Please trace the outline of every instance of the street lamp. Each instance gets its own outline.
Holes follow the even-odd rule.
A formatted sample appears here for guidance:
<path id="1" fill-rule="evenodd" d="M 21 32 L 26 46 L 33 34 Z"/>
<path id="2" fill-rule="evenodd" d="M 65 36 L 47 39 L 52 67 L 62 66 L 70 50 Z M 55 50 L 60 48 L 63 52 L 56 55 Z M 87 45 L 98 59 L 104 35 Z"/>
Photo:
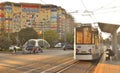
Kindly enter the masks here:
<path id="1" fill-rule="evenodd" d="M 40 23 L 42 27 L 41 26 L 42 30 L 42 39 L 44 39 L 44 26 L 43 22 L 40 22 Z"/>
<path id="2" fill-rule="evenodd" d="M 44 26 L 44 22 L 40 22 L 40 23 L 42 27 L 41 26 L 42 30 L 42 39 L 44 40 Z M 43 42 L 42 46 L 44 46 L 44 41 Z"/>
<path id="3" fill-rule="evenodd" d="M 8 38 L 10 41 L 10 16 L 8 16 Z"/>

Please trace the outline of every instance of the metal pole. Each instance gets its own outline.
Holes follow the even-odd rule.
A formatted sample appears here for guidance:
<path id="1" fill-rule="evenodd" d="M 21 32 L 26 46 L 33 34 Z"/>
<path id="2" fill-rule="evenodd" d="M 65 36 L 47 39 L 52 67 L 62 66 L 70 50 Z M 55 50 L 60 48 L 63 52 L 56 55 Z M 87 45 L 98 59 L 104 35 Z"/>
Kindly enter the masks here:
<path id="1" fill-rule="evenodd" d="M 17 47 L 18 45 L 18 31 L 17 34 L 17 39 L 16 37 L 17 43 Z"/>
<path id="2" fill-rule="evenodd" d="M 19 26 L 17 26 L 17 47 L 19 44 Z"/>
<path id="3" fill-rule="evenodd" d="M 43 40 L 44 38 L 44 27 L 45 23 L 44 21 L 43 28 Z"/>
<path id="4" fill-rule="evenodd" d="M 68 23 L 68 15 L 66 13 L 66 19 L 65 30 L 64 34 L 65 38 L 64 36 L 64 41 L 66 44 L 66 33 L 67 29 L 66 31 L 66 26 Z"/>
<path id="5" fill-rule="evenodd" d="M 42 22 L 39 22 L 41 23 L 42 35 L 42 39 L 44 40 L 44 25 L 46 23 Z M 44 46 L 44 41 L 42 42 L 43 43 L 42 46 Z"/>
<path id="6" fill-rule="evenodd" d="M 8 38 L 10 41 L 10 17 L 8 15 Z"/>
<path id="7" fill-rule="evenodd" d="M 115 30 L 112 34 L 112 48 L 116 55 L 115 54 L 116 59 L 118 59 L 118 55 L 117 44 L 117 34 Z"/>

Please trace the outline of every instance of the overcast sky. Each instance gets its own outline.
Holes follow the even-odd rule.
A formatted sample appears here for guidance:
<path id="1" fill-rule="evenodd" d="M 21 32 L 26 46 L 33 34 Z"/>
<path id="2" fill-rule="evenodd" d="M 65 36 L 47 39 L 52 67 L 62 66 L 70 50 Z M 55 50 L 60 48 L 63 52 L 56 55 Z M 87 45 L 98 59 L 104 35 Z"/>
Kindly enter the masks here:
<path id="1" fill-rule="evenodd" d="M 67 12 L 71 14 L 72 14 L 75 19 L 76 22 L 88 23 L 91 22 L 103 22 L 110 23 L 119 24 L 120 26 L 120 0 L 0 0 L 0 2 L 6 1 L 17 2 L 22 2 L 33 3 L 48 4 L 53 4 L 59 6 L 60 6 L 65 9 L 66 9 Z M 86 10 L 89 11 L 89 16 L 88 14 L 84 14 L 85 9 Z M 74 13 L 71 12 L 76 12 Z"/>
<path id="2" fill-rule="evenodd" d="M 71 13 L 74 17 L 76 22 L 93 22 L 98 21 L 103 22 L 107 22 L 120 24 L 120 0 L 0 0 L 0 2 L 6 1 L 19 2 L 26 2 L 33 3 L 48 4 L 53 4 L 59 6 L 60 6 L 65 9 L 66 9 L 67 12 Z M 82 13 L 86 10 L 87 10 L 92 12 L 91 16 L 82 15 L 84 14 Z M 77 11 L 77 13 L 72 13 L 70 12 L 74 12 Z"/>

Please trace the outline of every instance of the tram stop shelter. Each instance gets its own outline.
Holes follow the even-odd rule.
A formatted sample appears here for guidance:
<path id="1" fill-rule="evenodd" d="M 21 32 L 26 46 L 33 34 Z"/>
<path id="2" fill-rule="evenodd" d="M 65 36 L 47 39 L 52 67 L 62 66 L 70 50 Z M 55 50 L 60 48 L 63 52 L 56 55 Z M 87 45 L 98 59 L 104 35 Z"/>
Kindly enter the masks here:
<path id="1" fill-rule="evenodd" d="M 117 29 L 119 28 L 120 24 L 115 24 L 105 23 L 99 22 L 98 25 L 102 32 L 106 32 L 111 34 L 112 36 L 112 48 L 115 53 L 116 53 L 116 58 L 118 56 L 117 49 Z"/>

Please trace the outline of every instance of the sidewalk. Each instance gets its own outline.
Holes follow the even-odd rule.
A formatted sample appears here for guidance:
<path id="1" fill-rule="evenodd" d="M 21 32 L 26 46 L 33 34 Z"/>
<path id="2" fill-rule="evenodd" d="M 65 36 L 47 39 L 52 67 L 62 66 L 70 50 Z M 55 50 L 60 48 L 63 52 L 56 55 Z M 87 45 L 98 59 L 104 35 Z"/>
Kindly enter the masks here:
<path id="1" fill-rule="evenodd" d="M 95 69 L 94 73 L 120 73 L 120 59 L 118 60 L 106 61 L 105 58 L 106 55 L 104 53 L 100 61 Z"/>

